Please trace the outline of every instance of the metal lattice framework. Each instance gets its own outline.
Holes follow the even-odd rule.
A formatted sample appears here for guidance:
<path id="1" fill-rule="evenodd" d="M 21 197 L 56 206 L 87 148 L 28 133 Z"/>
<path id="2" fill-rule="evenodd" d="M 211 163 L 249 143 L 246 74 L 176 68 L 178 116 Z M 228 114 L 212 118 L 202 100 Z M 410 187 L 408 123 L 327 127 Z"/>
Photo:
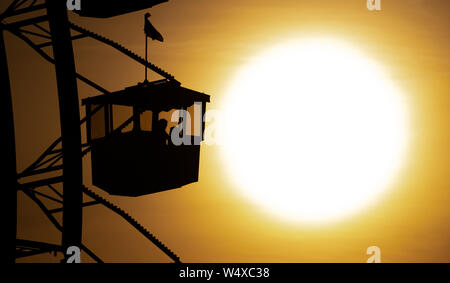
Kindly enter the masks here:
<path id="1" fill-rule="evenodd" d="M 64 200 L 65 196 L 62 186 L 65 180 L 64 171 L 64 153 L 63 136 L 53 142 L 36 160 L 21 172 L 15 173 L 10 183 L 15 188 L 13 193 L 22 192 L 37 205 L 58 231 L 64 234 L 64 227 L 61 215 L 65 213 Z M 41 1 L 37 0 L 14 0 L 4 13 L 0 15 L 1 41 L 4 50 L 3 31 L 8 31 L 27 44 L 43 58 L 56 66 L 56 56 L 47 50 L 48 46 L 55 48 L 55 37 L 51 30 L 48 5 L 54 0 Z M 125 211 L 86 187 L 82 186 L 81 191 L 91 200 L 78 203 L 82 208 L 95 205 L 100 205 L 106 207 L 120 216 L 175 262 L 180 262 L 179 257 Z M 130 58 L 155 72 L 168 80 L 177 82 L 174 76 L 142 58 L 118 43 L 72 23 L 67 22 L 70 29 L 70 41 L 89 37 L 114 48 Z M 58 245 L 20 239 L 15 239 L 15 253 L 13 258 L 20 258 L 45 253 L 64 253 L 64 244 Z M 107 90 L 79 73 L 74 73 L 77 79 L 104 94 L 110 93 Z M 4 72 L 7 67 L 6 58 L 6 52 L 3 52 L 2 63 L 3 79 L 7 84 L 10 97 L 9 78 Z M 97 262 L 104 262 L 81 242 L 80 249 Z M 90 150 L 90 145 L 82 142 L 80 150 L 83 158 Z M 120 131 L 132 122 L 132 116 L 115 130 Z M 10 132 L 12 143 L 11 148 L 15 156 L 14 140 L 14 134 Z M 89 117 L 85 117 L 79 121 L 79 128 L 83 125 Z M 26 18 L 16 21 L 10 21 L 9 19 L 18 16 Z M 10 117 L 12 120 L 12 103 L 6 103 L 11 113 Z M 10 167 L 15 167 L 15 157 L 12 161 Z M 37 16 L 27 16 L 38 12 L 42 14 Z M 90 112 L 92 116 L 100 107 Z M 17 201 L 17 194 L 14 200 Z"/>

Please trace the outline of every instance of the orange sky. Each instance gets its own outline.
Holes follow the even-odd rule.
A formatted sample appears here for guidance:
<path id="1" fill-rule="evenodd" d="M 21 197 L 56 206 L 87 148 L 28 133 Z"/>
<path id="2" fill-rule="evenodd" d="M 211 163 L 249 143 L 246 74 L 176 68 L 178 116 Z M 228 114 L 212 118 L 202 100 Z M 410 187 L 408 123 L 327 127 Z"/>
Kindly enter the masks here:
<path id="1" fill-rule="evenodd" d="M 241 197 L 234 188 L 221 159 L 219 146 L 203 146 L 201 154 L 200 181 L 185 188 L 137 198 L 109 197 L 141 222 L 186 262 L 365 262 L 367 246 L 380 246 L 384 262 L 450 261 L 450 149 L 450 99 L 449 95 L 450 55 L 450 2 L 433 0 L 382 0 L 382 12 L 368 12 L 364 0 L 334 1 L 267 0 L 195 1 L 171 0 L 150 10 L 152 22 L 165 37 L 165 43 L 153 42 L 149 45 L 151 61 L 174 75 L 184 86 L 212 95 L 208 109 L 221 109 L 226 88 L 236 72 L 256 53 L 282 41 L 310 35 L 328 36 L 345 40 L 367 53 L 388 70 L 390 78 L 406 92 L 411 105 L 413 132 L 411 152 L 406 165 L 395 185 L 380 202 L 356 215 L 335 224 L 314 228 L 282 222 Z M 53 68 L 19 40 L 7 33 L 6 40 L 14 103 L 18 164 L 19 171 L 31 162 L 59 135 L 58 108 Z M 118 217 L 100 207 L 85 208 L 83 239 L 104 261 L 165 262 L 170 260 Z M 91 39 L 83 39 L 74 43 L 77 71 L 112 91 L 143 81 L 143 68 L 118 52 Z M 139 54 L 144 55 L 143 15 L 142 11 L 110 19 L 85 19 L 71 13 L 71 21 L 119 42 Z M 60 240 L 50 224 L 30 201 L 19 194 L 19 237 L 56 242 Z M 97 95 L 96 91 L 79 83 L 80 98 Z M 86 184 L 90 184 L 89 171 L 85 170 Z M 83 162 L 88 167 L 89 159 Z M 28 260 L 42 260 L 37 257 Z"/>

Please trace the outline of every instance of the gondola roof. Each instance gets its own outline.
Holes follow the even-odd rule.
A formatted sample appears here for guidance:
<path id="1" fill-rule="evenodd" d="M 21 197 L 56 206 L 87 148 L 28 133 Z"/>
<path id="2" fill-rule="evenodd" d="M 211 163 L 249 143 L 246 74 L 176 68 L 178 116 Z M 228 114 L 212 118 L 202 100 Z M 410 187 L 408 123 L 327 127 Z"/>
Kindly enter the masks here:
<path id="1" fill-rule="evenodd" d="M 158 81 L 139 83 L 136 85 L 114 92 L 88 98 L 82 100 L 82 105 L 91 104 L 95 104 L 99 105 L 106 104 L 122 105 L 127 106 L 139 106 L 149 110 L 156 109 L 159 111 L 167 111 L 171 109 L 178 109 L 191 106 L 195 102 L 210 102 L 210 96 L 206 94 L 183 87 L 177 82 L 166 80 L 162 80 Z"/>

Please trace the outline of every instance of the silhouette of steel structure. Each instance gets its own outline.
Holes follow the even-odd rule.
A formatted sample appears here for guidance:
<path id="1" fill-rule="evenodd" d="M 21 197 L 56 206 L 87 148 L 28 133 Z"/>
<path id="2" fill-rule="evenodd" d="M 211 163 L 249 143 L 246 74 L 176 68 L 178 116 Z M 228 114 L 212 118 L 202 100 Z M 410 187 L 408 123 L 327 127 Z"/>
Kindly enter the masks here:
<path id="1" fill-rule="evenodd" d="M 80 119 L 77 79 L 85 83 L 103 94 L 109 93 L 106 89 L 76 72 L 72 44 L 73 40 L 89 37 L 110 46 L 162 76 L 168 81 L 177 82 L 173 76 L 115 42 L 81 27 L 69 22 L 66 1 L 58 0 L 13 0 L 5 12 L 0 15 L 0 54 L 1 106 L 6 120 L 6 184 L 3 203 L 13 204 L 3 215 L 7 215 L 7 225 L 4 233 L 7 237 L 6 248 L 3 255 L 6 262 L 14 262 L 18 258 L 50 252 L 64 254 L 68 247 L 75 245 L 97 262 L 103 261 L 82 243 L 82 208 L 93 205 L 103 205 L 123 218 L 175 262 L 180 262 L 180 258 L 132 217 L 123 210 L 83 185 L 82 178 L 82 159 L 90 150 L 90 144 L 82 144 L 81 127 L 89 117 Z M 7 59 L 3 34 L 6 30 L 26 43 L 43 58 L 54 65 L 56 74 L 61 128 L 61 137 L 52 143 L 34 162 L 21 172 L 17 172 L 16 163 L 13 110 Z M 60 245 L 21 239 L 17 239 L 17 192 L 22 192 L 36 204 L 50 221 L 62 234 Z M 168 0 L 128 1 L 115 9 L 105 10 L 106 6 L 102 6 L 102 14 L 97 17 L 108 17 L 146 8 L 159 4 Z M 117 2 L 108 2 L 99 0 L 97 4 L 111 5 Z M 93 9 L 85 11 L 89 16 L 95 15 L 95 6 Z M 91 201 L 83 201 L 83 194 L 89 197 Z M 47 52 L 45 48 L 52 48 L 52 52 Z M 21 20 L 11 20 L 20 16 Z M 61 212 L 63 217 L 56 217 Z"/>

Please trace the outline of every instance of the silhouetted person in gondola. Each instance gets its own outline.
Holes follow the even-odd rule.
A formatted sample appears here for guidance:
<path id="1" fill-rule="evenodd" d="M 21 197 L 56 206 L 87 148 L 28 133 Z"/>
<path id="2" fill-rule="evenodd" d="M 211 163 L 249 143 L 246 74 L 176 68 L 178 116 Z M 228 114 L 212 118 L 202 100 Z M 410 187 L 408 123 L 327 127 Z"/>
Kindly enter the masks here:
<path id="1" fill-rule="evenodd" d="M 169 136 L 166 131 L 166 128 L 168 124 L 166 120 L 165 119 L 161 119 L 156 123 L 155 128 L 153 132 L 155 139 L 156 143 L 159 145 L 166 145 L 170 137 Z"/>

